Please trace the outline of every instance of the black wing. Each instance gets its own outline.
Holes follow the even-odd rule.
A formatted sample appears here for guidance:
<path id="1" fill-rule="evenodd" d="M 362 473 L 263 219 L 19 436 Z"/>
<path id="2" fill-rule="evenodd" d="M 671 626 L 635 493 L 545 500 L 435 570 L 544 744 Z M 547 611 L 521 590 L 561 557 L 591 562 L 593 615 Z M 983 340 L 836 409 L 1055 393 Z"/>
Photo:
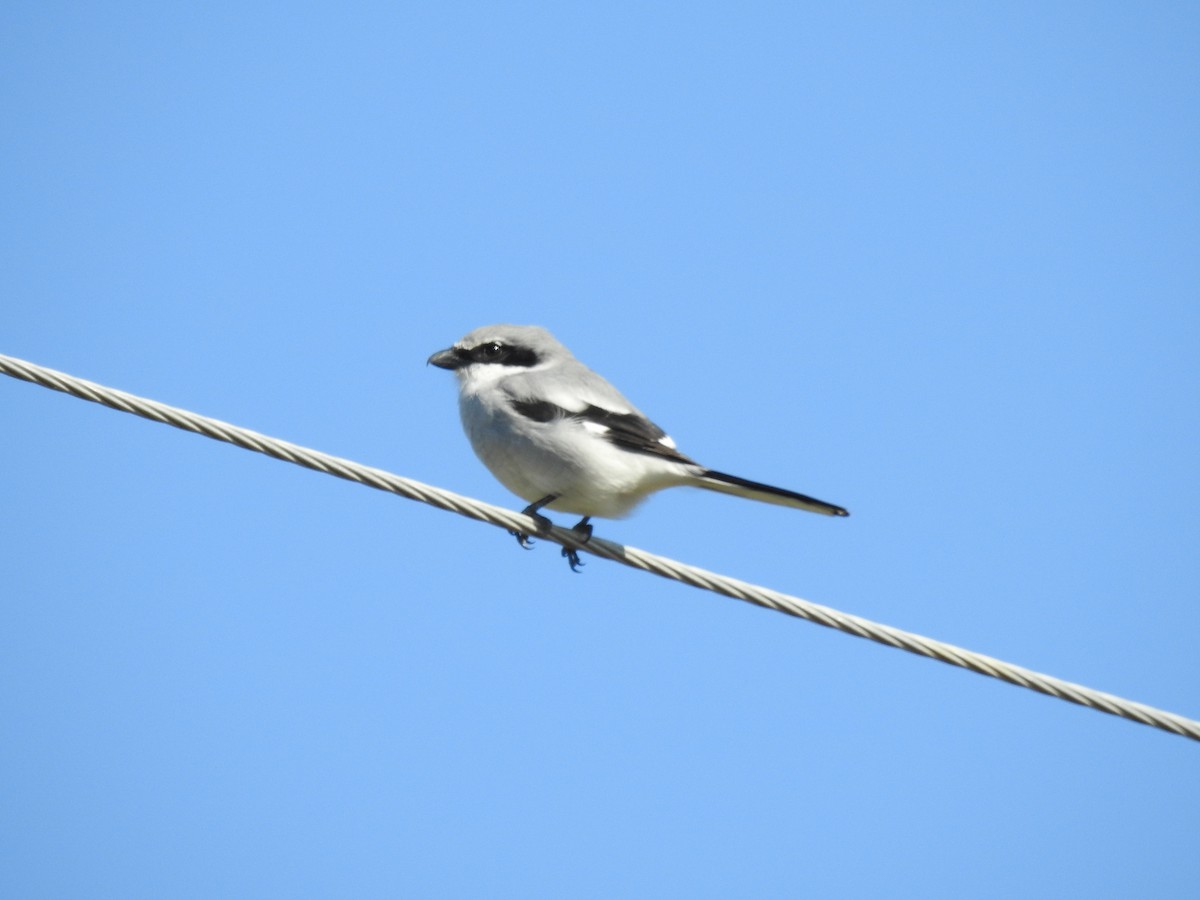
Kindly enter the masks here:
<path id="1" fill-rule="evenodd" d="M 613 444 L 629 451 L 647 454 L 694 466 L 694 461 L 662 440 L 670 440 L 664 431 L 648 419 L 638 413 L 617 413 L 590 404 L 579 411 L 571 411 L 548 401 L 513 399 L 512 404 L 516 412 L 536 422 L 546 423 L 556 419 L 571 419 L 600 426 L 605 430 L 598 433 Z"/>

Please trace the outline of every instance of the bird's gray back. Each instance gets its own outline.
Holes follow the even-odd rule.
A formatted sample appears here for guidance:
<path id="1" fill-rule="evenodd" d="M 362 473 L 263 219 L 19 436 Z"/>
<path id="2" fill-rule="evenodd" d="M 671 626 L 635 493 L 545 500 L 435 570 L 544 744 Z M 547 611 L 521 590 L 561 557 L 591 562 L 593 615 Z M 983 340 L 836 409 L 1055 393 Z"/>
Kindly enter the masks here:
<path id="1" fill-rule="evenodd" d="M 545 400 L 572 412 L 578 412 L 591 405 L 617 413 L 640 413 L 626 397 L 604 378 L 571 356 L 544 368 L 536 368 L 528 372 L 514 373 L 504 380 L 504 390 L 515 398 Z"/>

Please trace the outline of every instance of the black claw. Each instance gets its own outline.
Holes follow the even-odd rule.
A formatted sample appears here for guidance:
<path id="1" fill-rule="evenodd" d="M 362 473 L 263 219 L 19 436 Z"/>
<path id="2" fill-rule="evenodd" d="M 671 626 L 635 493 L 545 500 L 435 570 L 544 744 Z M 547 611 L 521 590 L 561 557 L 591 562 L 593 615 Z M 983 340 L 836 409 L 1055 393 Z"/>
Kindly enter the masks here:
<path id="1" fill-rule="evenodd" d="M 556 495 L 551 494 L 528 506 L 521 512 L 525 515 L 530 516 L 536 523 L 538 530 L 542 531 L 549 530 L 553 524 L 549 518 L 540 514 L 539 510 L 545 505 L 556 499 Z M 507 532 L 516 538 L 520 546 L 527 550 L 532 549 L 534 542 L 530 535 L 516 531 Z"/>
<path id="2" fill-rule="evenodd" d="M 529 535 L 514 531 L 509 531 L 508 533 L 516 538 L 520 546 L 524 549 L 529 550 L 533 548 L 534 542 Z"/>
<path id="3" fill-rule="evenodd" d="M 581 568 L 585 563 L 581 561 L 576 550 L 571 548 L 563 547 L 561 553 L 562 556 L 566 558 L 571 569 L 577 573 L 581 573 Z"/>
<path id="4" fill-rule="evenodd" d="M 593 528 L 589 523 L 590 516 L 586 516 L 570 530 L 579 535 L 581 543 L 587 543 L 592 536 Z M 563 546 L 561 555 L 567 559 L 572 571 L 579 573 L 581 568 L 584 564 L 580 559 L 577 550 Z"/>

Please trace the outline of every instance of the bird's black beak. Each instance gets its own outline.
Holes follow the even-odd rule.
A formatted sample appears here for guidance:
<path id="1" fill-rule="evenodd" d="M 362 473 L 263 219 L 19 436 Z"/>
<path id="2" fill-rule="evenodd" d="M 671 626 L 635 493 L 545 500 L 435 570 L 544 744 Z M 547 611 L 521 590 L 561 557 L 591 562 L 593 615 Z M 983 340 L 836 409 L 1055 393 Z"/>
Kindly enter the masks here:
<path id="1" fill-rule="evenodd" d="M 427 359 L 427 365 L 431 364 L 440 368 L 451 370 L 455 370 L 462 366 L 464 361 L 455 351 L 453 347 L 444 350 L 436 352 Z"/>

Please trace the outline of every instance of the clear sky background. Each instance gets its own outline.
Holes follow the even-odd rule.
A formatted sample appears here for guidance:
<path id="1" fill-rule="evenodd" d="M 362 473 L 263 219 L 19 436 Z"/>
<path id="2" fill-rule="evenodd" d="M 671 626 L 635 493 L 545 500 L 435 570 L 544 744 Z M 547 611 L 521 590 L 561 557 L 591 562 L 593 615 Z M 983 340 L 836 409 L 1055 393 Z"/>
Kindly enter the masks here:
<path id="1" fill-rule="evenodd" d="M 544 324 L 708 465 L 845 504 L 854 515 L 839 521 L 697 491 L 667 492 L 598 534 L 1193 717 L 1200 716 L 1200 474 L 1200 10 L 1185 3 L 834 4 L 40 3 L 0 9 L 0 351 L 473 496 L 520 508 L 475 459 L 459 429 L 452 376 L 423 363 L 474 326 L 502 321 Z M 1181 897 L 1200 879 L 1200 747 L 1186 740 L 598 560 L 575 576 L 548 542 L 524 553 L 502 531 L 9 379 L 1 379 L 0 894 L 7 897 Z"/>

